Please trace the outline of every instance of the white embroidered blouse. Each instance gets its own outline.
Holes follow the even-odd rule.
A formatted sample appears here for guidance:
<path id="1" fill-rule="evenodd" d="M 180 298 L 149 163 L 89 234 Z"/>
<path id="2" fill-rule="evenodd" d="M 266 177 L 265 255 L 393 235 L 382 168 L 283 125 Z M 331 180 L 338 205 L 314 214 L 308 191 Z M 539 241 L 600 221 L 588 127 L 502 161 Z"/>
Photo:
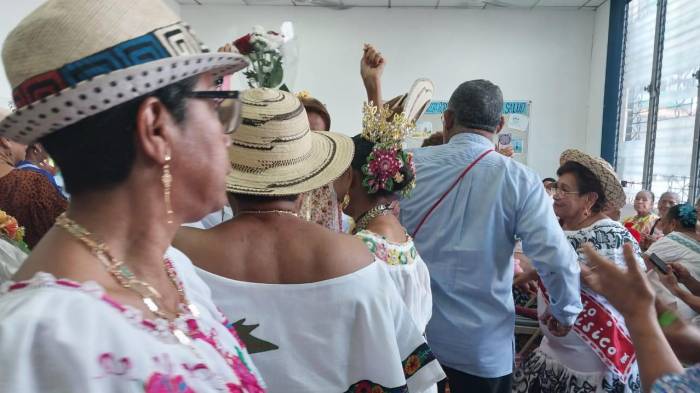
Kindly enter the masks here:
<path id="1" fill-rule="evenodd" d="M 142 317 L 140 310 L 119 303 L 108 296 L 100 286 L 93 282 L 80 283 L 58 278 L 46 273 L 38 273 L 29 281 L 4 283 L 0 289 L 0 392 L 177 392 L 186 393 L 217 392 L 256 393 L 265 391 L 263 383 L 249 356 L 228 322 L 211 301 L 209 289 L 195 273 L 190 261 L 180 251 L 170 248 L 165 255 L 175 269 L 190 302 L 198 308 L 201 315 L 183 314 L 174 323 L 192 339 L 189 345 L 182 344 L 173 336 L 166 320 L 150 320 Z"/>

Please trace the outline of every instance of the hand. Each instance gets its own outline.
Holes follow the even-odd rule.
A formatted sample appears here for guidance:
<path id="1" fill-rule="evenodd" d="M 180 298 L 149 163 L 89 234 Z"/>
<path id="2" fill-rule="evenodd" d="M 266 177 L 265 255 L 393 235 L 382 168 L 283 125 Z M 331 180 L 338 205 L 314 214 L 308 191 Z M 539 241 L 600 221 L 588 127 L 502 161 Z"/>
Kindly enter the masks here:
<path id="1" fill-rule="evenodd" d="M 677 277 L 672 273 L 674 272 L 669 268 L 669 272 L 665 274 L 660 271 L 658 273 L 660 282 L 674 295 L 678 293 L 681 289 L 679 285 Z"/>
<path id="2" fill-rule="evenodd" d="M 498 147 L 497 152 L 506 157 L 512 157 L 514 154 L 514 150 L 513 146 L 509 145 L 506 146 Z"/>
<path id="3" fill-rule="evenodd" d="M 641 234 L 640 244 L 640 248 L 644 251 L 648 249 L 657 239 L 655 237 L 644 234 Z"/>
<path id="4" fill-rule="evenodd" d="M 639 315 L 653 312 L 654 300 L 654 293 L 645 275 L 638 266 L 632 246 L 628 244 L 624 244 L 624 256 L 627 267 L 626 271 L 617 267 L 614 263 L 597 254 L 590 244 L 586 244 L 583 248 L 584 252 L 588 258 L 588 265 L 581 265 L 581 279 L 589 288 L 605 297 L 626 319 Z"/>
<path id="5" fill-rule="evenodd" d="M 229 53 L 239 53 L 238 49 L 232 44 L 230 43 L 226 43 L 224 46 L 219 48 L 218 51 L 218 52 Z"/>
<path id="6" fill-rule="evenodd" d="M 676 275 L 679 281 L 683 282 L 691 278 L 693 278 L 692 277 L 689 271 L 685 266 L 678 262 L 672 262 L 668 264 L 668 265 Z"/>
<path id="7" fill-rule="evenodd" d="M 557 320 L 549 311 L 545 311 L 545 313 L 539 318 L 542 323 L 546 325 L 549 330 L 554 336 L 561 337 L 566 336 L 570 331 L 572 329 L 572 325 L 566 325 Z"/>
<path id="8" fill-rule="evenodd" d="M 537 282 L 536 284 L 537 274 L 534 269 L 530 271 L 515 273 L 513 282 L 513 286 L 519 289 L 524 292 L 533 294 L 537 293 L 538 289 Z"/>
<path id="9" fill-rule="evenodd" d="M 380 52 L 376 50 L 371 44 L 364 44 L 363 55 L 361 62 L 361 66 L 360 70 L 363 81 L 366 85 L 380 80 L 383 73 L 386 62 Z"/>

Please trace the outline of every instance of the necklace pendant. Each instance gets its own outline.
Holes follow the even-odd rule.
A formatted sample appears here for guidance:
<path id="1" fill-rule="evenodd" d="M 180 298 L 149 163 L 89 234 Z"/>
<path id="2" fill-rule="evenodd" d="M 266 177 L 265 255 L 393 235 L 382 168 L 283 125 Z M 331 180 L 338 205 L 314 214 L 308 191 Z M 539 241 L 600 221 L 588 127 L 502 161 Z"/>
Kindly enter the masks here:
<path id="1" fill-rule="evenodd" d="M 152 313 L 156 313 L 159 309 L 158 307 L 152 298 L 148 297 L 144 297 L 142 300 L 143 302 L 146 306 Z"/>
<path id="2" fill-rule="evenodd" d="M 173 334 L 180 343 L 184 345 L 189 345 L 191 342 L 191 340 L 181 329 L 175 328 L 172 331 Z"/>

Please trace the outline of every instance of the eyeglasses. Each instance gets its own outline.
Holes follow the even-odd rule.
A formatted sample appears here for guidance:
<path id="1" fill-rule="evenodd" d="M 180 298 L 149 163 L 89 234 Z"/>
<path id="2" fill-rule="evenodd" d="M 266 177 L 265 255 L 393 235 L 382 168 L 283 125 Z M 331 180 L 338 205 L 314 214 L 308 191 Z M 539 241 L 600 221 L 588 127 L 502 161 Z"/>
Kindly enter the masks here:
<path id="1" fill-rule="evenodd" d="M 552 193 L 552 195 L 557 196 L 564 196 L 576 194 L 577 195 L 581 193 L 578 191 L 566 191 L 562 189 L 558 183 L 554 183 L 550 185 L 550 189 Z"/>
<path id="2" fill-rule="evenodd" d="M 197 99 L 209 99 L 213 100 L 217 109 L 220 120 L 224 126 L 225 132 L 227 135 L 233 133 L 240 125 L 242 120 L 241 113 L 241 103 L 239 99 L 239 91 L 229 91 L 218 90 L 214 91 L 195 91 L 187 93 L 185 97 Z"/>

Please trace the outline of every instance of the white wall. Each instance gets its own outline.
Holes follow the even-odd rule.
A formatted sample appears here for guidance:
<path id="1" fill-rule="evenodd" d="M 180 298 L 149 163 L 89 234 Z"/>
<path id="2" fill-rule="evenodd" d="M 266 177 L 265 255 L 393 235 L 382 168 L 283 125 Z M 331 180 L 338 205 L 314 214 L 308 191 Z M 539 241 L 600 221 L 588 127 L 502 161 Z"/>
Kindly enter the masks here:
<path id="1" fill-rule="evenodd" d="M 436 84 L 436 99 L 447 99 L 458 84 L 469 79 L 486 78 L 501 86 L 507 99 L 528 99 L 533 101 L 532 133 L 530 137 L 529 164 L 544 176 L 553 174 L 558 164 L 559 152 L 571 147 L 588 150 L 587 127 L 589 112 L 591 61 L 596 13 L 588 10 L 575 11 L 538 9 L 532 10 L 488 10 L 397 8 L 355 8 L 342 11 L 312 7 L 255 7 L 182 5 L 181 15 L 210 47 L 215 48 L 248 32 L 253 24 L 277 30 L 283 21 L 289 20 L 295 23 L 299 48 L 298 77 L 292 89 L 307 90 L 327 104 L 333 119 L 333 129 L 351 135 L 358 133 L 361 123 L 361 104 L 365 98 L 359 75 L 359 62 L 363 42 L 374 43 L 388 59 L 385 75 L 385 96 L 395 95 L 405 91 L 416 77 L 430 77 Z"/>
<path id="2" fill-rule="evenodd" d="M 23 0 L 19 1 L 11 0 L 0 0 L 0 43 L 4 43 L 5 38 L 16 25 L 26 16 L 44 2 L 44 0 Z M 3 64 L 0 61 L 0 106 L 7 107 L 8 101 L 12 98 L 11 88 L 6 77 Z M 178 15 L 180 12 L 180 5 L 174 0 L 164 0 Z M 31 50 L 31 48 L 26 49 Z"/>
<path id="3" fill-rule="evenodd" d="M 386 97 L 404 92 L 416 77 L 430 77 L 437 86 L 436 99 L 447 99 L 457 84 L 469 79 L 486 78 L 500 85 L 507 99 L 528 99 L 533 101 L 532 130 L 528 160 L 531 166 L 543 175 L 552 175 L 557 165 L 558 154 L 566 148 L 573 147 L 599 154 L 609 7 L 607 3 L 594 12 L 588 10 L 574 11 L 538 9 L 527 11 L 515 10 L 409 9 L 357 8 L 341 11 L 312 7 L 181 6 L 174 0 L 164 0 L 192 26 L 213 50 L 225 42 L 247 33 L 255 23 L 276 30 L 283 21 L 290 20 L 295 23 L 299 53 L 295 90 L 308 90 L 327 104 L 332 115 L 334 129 L 352 136 L 359 131 L 361 103 L 365 98 L 358 72 L 362 43 L 371 41 L 389 58 L 385 76 L 385 93 Z M 41 4 L 42 0 L 0 0 L 0 41 L 4 40 L 9 31 L 28 13 Z M 12 94 L 0 63 L 0 105 L 5 106 Z"/>
<path id="4" fill-rule="evenodd" d="M 0 42 L 4 42 L 5 38 L 10 32 L 20 21 L 23 18 L 33 10 L 43 3 L 43 0 L 24 0 L 20 1 L 8 0 L 0 0 L 0 33 Z M 11 89 L 7 80 L 2 62 L 0 62 L 0 107 L 7 107 L 12 97 Z"/>
<path id="5" fill-rule="evenodd" d="M 602 130 L 603 104 L 608 41 L 610 5 L 608 0 L 596 10 L 592 49 L 591 54 L 590 87 L 588 102 L 587 137 L 586 142 L 586 151 L 599 156 L 601 150 Z"/>

